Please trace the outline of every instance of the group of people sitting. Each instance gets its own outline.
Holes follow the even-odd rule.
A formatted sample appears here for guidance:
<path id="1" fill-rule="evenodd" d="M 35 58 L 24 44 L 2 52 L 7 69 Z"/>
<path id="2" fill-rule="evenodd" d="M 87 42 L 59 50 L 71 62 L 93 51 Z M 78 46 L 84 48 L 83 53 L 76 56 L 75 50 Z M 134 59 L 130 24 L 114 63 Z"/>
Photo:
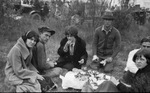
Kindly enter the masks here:
<path id="1" fill-rule="evenodd" d="M 66 27 L 65 32 L 65 37 L 61 40 L 60 45 L 57 51 L 59 57 L 57 61 L 53 61 L 47 60 L 46 50 L 45 45 L 48 41 L 48 40 L 57 32 L 53 30 L 46 26 L 40 27 L 38 28 L 39 34 L 35 31 L 32 30 L 27 32 L 17 40 L 17 42 L 10 51 L 7 56 L 7 61 L 5 71 L 6 76 L 5 81 L 10 85 L 15 86 L 17 92 L 39 92 L 44 91 L 43 87 L 45 83 L 50 82 L 54 82 L 56 78 L 59 78 L 59 76 L 64 70 L 70 71 L 74 68 L 82 69 L 82 67 L 85 67 L 87 63 L 88 55 L 86 48 L 86 42 L 78 36 L 78 30 L 76 26 L 71 25 Z M 150 38 L 149 37 L 142 39 L 141 43 L 142 47 L 135 51 L 130 53 L 129 59 L 127 62 L 127 66 L 125 71 L 125 75 L 123 76 L 123 80 L 118 80 L 112 76 L 110 80 L 102 83 L 103 84 L 98 87 L 97 91 L 102 92 L 100 91 L 106 92 L 110 91 L 115 92 L 119 91 L 124 92 L 122 91 L 129 92 L 149 92 L 149 79 L 150 75 L 149 72 L 150 50 L 148 49 L 150 46 Z M 104 21 L 104 25 L 101 26 L 96 29 L 93 39 L 93 48 L 92 46 L 93 54 L 92 61 L 89 67 L 96 70 L 101 71 L 105 73 L 111 73 L 113 70 L 115 62 L 114 60 L 120 50 L 121 44 L 121 37 L 120 33 L 116 28 L 112 26 L 112 22 L 114 19 L 112 12 L 109 10 L 107 10 L 103 17 Z M 131 68 L 134 67 L 134 70 Z M 104 86 L 106 86 L 104 90 Z"/>

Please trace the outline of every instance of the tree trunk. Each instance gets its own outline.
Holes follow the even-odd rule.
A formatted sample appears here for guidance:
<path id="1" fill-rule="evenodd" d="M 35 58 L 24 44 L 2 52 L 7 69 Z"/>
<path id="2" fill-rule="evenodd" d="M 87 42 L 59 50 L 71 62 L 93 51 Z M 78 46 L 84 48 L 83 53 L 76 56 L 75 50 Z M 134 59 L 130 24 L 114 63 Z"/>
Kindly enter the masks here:
<path id="1" fill-rule="evenodd" d="M 95 7 L 96 0 L 92 0 L 92 6 L 93 10 L 92 14 L 93 24 L 92 22 L 93 27 L 95 27 L 95 23 L 94 25 L 95 21 L 95 17 L 96 7 L 95 9 L 96 5 Z"/>
<path id="2" fill-rule="evenodd" d="M 3 0 L 0 0 L 0 25 L 3 24 L 4 20 L 4 13 L 3 4 Z"/>

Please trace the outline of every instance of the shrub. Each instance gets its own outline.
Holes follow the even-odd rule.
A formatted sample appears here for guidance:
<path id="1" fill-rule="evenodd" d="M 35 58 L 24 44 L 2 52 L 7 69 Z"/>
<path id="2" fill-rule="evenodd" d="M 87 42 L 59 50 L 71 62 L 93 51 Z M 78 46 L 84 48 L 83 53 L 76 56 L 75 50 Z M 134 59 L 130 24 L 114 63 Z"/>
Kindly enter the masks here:
<path id="1" fill-rule="evenodd" d="M 128 13 L 127 11 L 123 10 L 117 10 L 113 12 L 115 19 L 113 23 L 114 26 L 120 31 L 128 30 L 130 27 L 131 22 L 130 21 L 129 17 L 127 17 Z M 121 33 L 123 33 L 122 31 Z"/>

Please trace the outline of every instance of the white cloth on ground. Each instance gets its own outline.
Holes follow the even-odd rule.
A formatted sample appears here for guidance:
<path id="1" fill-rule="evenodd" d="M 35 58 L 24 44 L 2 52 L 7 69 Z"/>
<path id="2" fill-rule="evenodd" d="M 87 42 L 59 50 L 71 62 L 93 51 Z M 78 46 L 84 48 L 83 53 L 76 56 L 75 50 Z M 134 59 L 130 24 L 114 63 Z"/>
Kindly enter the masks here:
<path id="1" fill-rule="evenodd" d="M 67 72 L 65 76 L 60 75 L 60 77 L 62 80 L 62 88 L 64 89 L 71 88 L 78 89 L 82 89 L 83 87 L 86 83 L 86 82 L 90 81 L 89 82 L 91 85 L 93 89 L 97 89 L 98 88 L 98 84 L 99 85 L 103 82 L 107 80 L 110 80 L 110 76 L 103 74 L 105 73 L 100 73 L 96 71 L 92 70 L 87 70 L 86 72 L 80 69 L 73 68 L 73 70 L 68 72 Z"/>
<path id="2" fill-rule="evenodd" d="M 60 76 L 61 80 L 62 78 L 62 88 L 65 89 L 70 88 L 68 87 L 76 89 L 82 89 L 82 88 L 84 84 L 84 83 L 88 81 L 88 79 L 86 79 L 82 81 L 81 81 L 74 76 L 78 74 L 71 71 L 70 71 L 66 73 L 65 77 L 61 75 Z"/>

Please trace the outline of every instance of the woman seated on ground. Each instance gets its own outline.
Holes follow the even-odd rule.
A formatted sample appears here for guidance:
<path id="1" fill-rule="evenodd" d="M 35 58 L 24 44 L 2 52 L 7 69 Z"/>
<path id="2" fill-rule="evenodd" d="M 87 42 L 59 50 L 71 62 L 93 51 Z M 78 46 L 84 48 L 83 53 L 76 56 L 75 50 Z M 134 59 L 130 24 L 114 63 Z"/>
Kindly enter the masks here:
<path id="1" fill-rule="evenodd" d="M 85 41 L 81 39 L 78 35 L 78 29 L 74 26 L 68 26 L 67 28 L 66 26 L 65 36 L 66 37 L 62 39 L 60 43 L 60 46 L 57 52 L 58 52 L 59 56 L 60 56 L 58 60 L 57 61 L 57 65 L 55 66 L 67 69 L 69 71 L 73 69 L 74 68 L 82 69 L 81 68 L 84 64 L 85 66 L 88 56 L 86 49 L 86 45 Z"/>
<path id="2" fill-rule="evenodd" d="M 37 73 L 37 71 L 31 63 L 32 53 L 32 49 L 33 47 L 38 41 L 39 36 L 38 35 L 35 31 L 28 31 L 27 33 L 18 39 L 16 44 L 14 45 L 10 51 L 7 56 L 7 61 L 5 69 L 5 73 L 6 77 L 5 79 L 6 83 L 10 85 L 15 86 L 16 90 L 16 92 L 41 92 L 41 87 L 38 81 L 38 79 L 41 80 L 43 80 L 43 77 Z"/>
<path id="3" fill-rule="evenodd" d="M 121 81 L 116 79 L 113 76 L 110 80 L 110 82 L 108 80 L 107 84 L 106 83 L 105 81 L 105 85 L 107 85 L 112 84 L 111 85 L 110 87 L 109 85 L 110 89 L 112 87 L 115 89 L 115 88 L 119 90 L 121 92 L 150 92 L 150 50 L 148 49 L 142 49 L 140 50 L 135 54 L 133 58 L 133 63 L 134 61 L 136 65 L 139 69 L 134 76 L 133 80 L 132 80 L 133 82 L 129 85 L 126 84 Z M 115 85 L 118 87 L 114 87 Z M 101 84 L 99 87 L 100 88 Z M 109 90 L 109 88 L 107 89 Z M 100 91 L 100 89 L 98 90 Z M 109 84 L 108 83 L 109 82 Z"/>

